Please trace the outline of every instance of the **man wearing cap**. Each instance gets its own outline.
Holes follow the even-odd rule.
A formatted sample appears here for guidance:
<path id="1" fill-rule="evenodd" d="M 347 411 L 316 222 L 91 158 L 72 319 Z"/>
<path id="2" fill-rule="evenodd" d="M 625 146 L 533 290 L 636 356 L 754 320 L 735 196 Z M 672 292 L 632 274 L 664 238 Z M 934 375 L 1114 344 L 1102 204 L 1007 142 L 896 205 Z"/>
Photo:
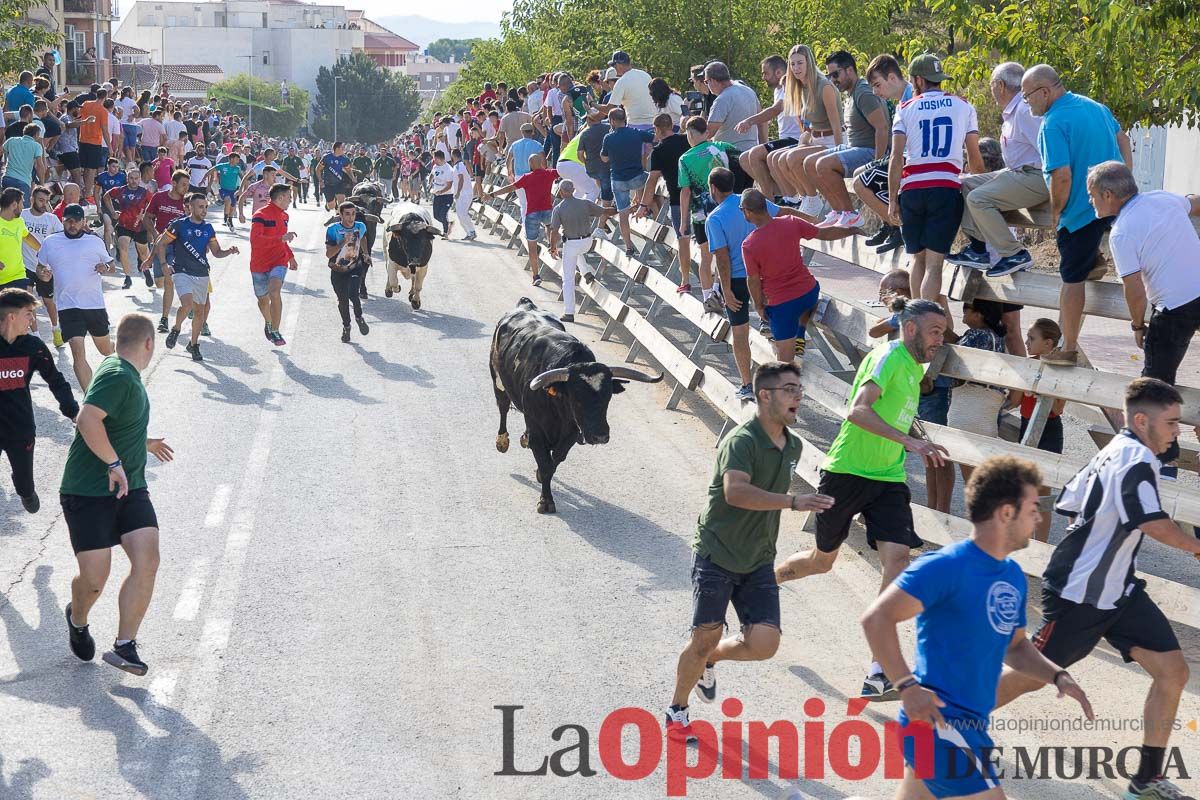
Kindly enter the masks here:
<path id="1" fill-rule="evenodd" d="M 87 360 L 84 337 L 89 335 L 101 355 L 107 356 L 114 352 L 109 337 L 109 321 L 103 297 L 102 275 L 114 272 L 114 261 L 100 237 L 88 234 L 83 206 L 73 202 L 63 210 L 64 231 L 49 235 L 38 250 L 37 277 L 43 281 L 54 280 L 59 319 L 62 335 L 71 352 L 73 368 L 81 389 L 86 392 L 91 381 L 92 371 Z"/>
<path id="2" fill-rule="evenodd" d="M 659 111 L 650 96 L 648 87 L 652 76 L 643 70 L 631 67 L 631 58 L 627 52 L 620 50 L 613 53 L 609 65 L 616 73 L 618 77 L 602 110 L 607 113 L 612 107 L 622 106 L 625 111 L 628 125 L 633 129 L 653 133 L 653 120 Z"/>
<path id="3" fill-rule="evenodd" d="M 562 277 L 564 312 L 560 319 L 565 322 L 574 322 L 575 298 L 575 273 L 581 257 L 588 249 L 595 226 L 595 219 L 615 214 L 615 209 L 602 207 L 590 200 L 574 197 L 575 185 L 569 178 L 559 182 L 557 195 L 560 199 L 552 211 L 549 224 L 549 251 L 553 258 L 562 258 Z M 595 278 L 585 262 L 583 278 L 590 284 Z M 562 233 L 562 243 L 561 254 L 558 246 L 560 228 Z"/>

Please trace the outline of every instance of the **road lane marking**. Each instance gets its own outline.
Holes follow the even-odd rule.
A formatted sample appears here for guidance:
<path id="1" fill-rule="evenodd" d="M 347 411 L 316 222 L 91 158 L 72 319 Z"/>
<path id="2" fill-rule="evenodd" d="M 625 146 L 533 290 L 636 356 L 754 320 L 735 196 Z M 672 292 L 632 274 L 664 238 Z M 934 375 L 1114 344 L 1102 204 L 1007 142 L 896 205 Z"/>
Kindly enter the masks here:
<path id="1" fill-rule="evenodd" d="M 208 575 L 209 559 L 203 557 L 193 560 L 187 579 L 174 609 L 173 617 L 178 620 L 189 621 L 195 619 L 200 607 Z"/>
<path id="2" fill-rule="evenodd" d="M 220 484 L 216 488 L 203 524 L 207 528 L 217 528 L 221 526 L 224 520 L 231 493 L 232 487 L 228 484 Z"/>

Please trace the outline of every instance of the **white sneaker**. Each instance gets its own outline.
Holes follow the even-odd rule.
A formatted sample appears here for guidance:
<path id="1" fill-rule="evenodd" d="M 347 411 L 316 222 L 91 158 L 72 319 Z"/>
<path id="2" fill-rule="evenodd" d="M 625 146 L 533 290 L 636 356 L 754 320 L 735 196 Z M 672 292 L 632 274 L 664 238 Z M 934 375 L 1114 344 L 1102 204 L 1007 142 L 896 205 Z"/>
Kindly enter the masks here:
<path id="1" fill-rule="evenodd" d="M 665 715 L 665 728 L 668 736 L 677 739 L 684 738 L 688 741 L 696 741 L 697 739 L 690 726 L 688 709 L 675 709 L 669 707 Z"/>
<path id="2" fill-rule="evenodd" d="M 865 221 L 861 213 L 857 211 L 850 211 L 843 213 L 840 225 L 842 227 L 854 229 L 860 228 L 864 225 Z"/>
<path id="3" fill-rule="evenodd" d="M 816 223 L 816 227 L 821 228 L 838 227 L 842 227 L 842 223 L 843 213 L 838 211 L 830 211 L 820 222 Z"/>
<path id="4" fill-rule="evenodd" d="M 823 203 L 819 196 L 804 196 L 798 209 L 800 213 L 811 217 L 815 217 L 819 215 Z"/>
<path id="5" fill-rule="evenodd" d="M 715 701 L 716 697 L 716 686 L 715 669 L 713 665 L 706 665 L 702 676 L 695 686 L 695 693 L 698 698 L 706 703 L 711 703 Z"/>

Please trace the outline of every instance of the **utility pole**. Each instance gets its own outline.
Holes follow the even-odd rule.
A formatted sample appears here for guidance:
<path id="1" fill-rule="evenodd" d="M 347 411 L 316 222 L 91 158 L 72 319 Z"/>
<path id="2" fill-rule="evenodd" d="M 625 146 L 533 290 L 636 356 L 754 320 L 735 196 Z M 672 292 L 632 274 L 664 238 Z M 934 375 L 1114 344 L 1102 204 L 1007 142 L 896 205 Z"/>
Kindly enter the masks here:
<path id="1" fill-rule="evenodd" d="M 333 120 L 333 141 L 337 142 L 338 138 L 337 130 L 338 126 L 337 122 L 338 106 L 338 83 L 341 79 L 341 76 L 335 75 L 333 77 L 334 90 L 333 101 L 334 99 Z"/>
<path id="2" fill-rule="evenodd" d="M 253 118 L 252 93 L 253 69 L 253 61 L 255 57 L 253 52 L 249 55 L 239 56 L 242 58 L 247 58 L 248 62 L 249 79 L 247 87 L 248 97 L 248 117 L 247 126 L 249 130 L 253 131 L 253 126 L 252 122 Z M 253 48 L 253 41 L 250 46 Z"/>

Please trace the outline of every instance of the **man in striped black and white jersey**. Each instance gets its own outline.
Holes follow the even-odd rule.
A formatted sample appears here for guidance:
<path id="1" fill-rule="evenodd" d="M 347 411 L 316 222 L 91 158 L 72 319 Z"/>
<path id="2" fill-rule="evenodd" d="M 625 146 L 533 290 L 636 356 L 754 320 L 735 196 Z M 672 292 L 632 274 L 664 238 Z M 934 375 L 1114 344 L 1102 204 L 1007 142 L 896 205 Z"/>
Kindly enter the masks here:
<path id="1" fill-rule="evenodd" d="M 1125 410 L 1128 425 L 1064 487 L 1055 509 L 1073 520 L 1064 539 L 1055 549 L 1043 577 L 1043 624 L 1033 640 L 1041 653 L 1064 669 L 1085 658 L 1103 638 L 1119 651 L 1126 662 L 1137 662 L 1151 675 L 1152 683 L 1144 709 L 1144 734 L 1140 765 L 1125 794 L 1126 799 L 1180 800 L 1186 796 L 1162 776 L 1167 745 L 1183 689 L 1189 680 L 1189 669 L 1171 624 L 1145 590 L 1146 582 L 1135 575 L 1136 557 L 1145 535 L 1200 558 L 1200 540 L 1183 532 L 1161 507 L 1158 484 L 1161 457 L 1174 447 L 1179 432 L 1181 396 L 1173 386 L 1153 378 L 1137 378 L 1126 389 Z M 1006 669 L 998 690 L 998 707 L 1042 685 L 1037 683 Z"/>
<path id="2" fill-rule="evenodd" d="M 947 78 L 937 55 L 923 54 L 914 58 L 909 68 L 911 82 L 916 94 L 897 109 L 892 126 L 892 146 L 889 167 L 889 221 L 901 228 L 906 252 L 913 256 L 910 278 L 912 296 L 937 301 L 941 293 L 943 261 L 950 251 L 964 210 L 960 177 L 964 161 L 964 150 L 969 171 L 976 174 L 985 172 L 980 152 L 977 114 L 972 105 L 960 97 L 942 92 L 941 85 Z"/>

